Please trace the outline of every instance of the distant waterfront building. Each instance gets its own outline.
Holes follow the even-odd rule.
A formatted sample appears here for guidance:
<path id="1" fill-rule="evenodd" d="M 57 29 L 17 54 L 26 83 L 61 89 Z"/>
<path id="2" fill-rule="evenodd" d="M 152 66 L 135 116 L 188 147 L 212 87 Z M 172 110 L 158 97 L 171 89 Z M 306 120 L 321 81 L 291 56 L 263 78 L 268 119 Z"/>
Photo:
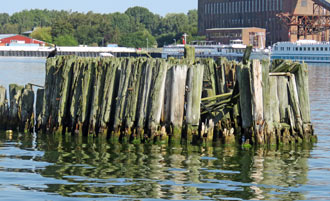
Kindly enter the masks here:
<path id="1" fill-rule="evenodd" d="M 216 42 L 222 44 L 230 44 L 232 40 L 233 41 L 238 40 L 242 41 L 242 44 L 246 45 L 250 45 L 250 44 L 255 48 L 265 48 L 265 42 L 266 30 L 262 28 L 250 27 L 246 28 L 219 28 L 207 29 L 206 32 L 206 40 Z"/>
<path id="2" fill-rule="evenodd" d="M 199 34 L 205 35 L 207 29 L 222 28 L 256 27 L 262 28 L 266 28 L 266 45 L 270 45 L 279 41 L 287 41 L 291 38 L 291 41 L 296 41 L 297 37 L 290 37 L 290 34 L 295 32 L 294 27 L 290 28 L 285 25 L 276 15 L 280 13 L 305 14 L 309 15 L 313 14 L 313 0 L 198 0 L 198 13 L 199 17 L 198 28 Z"/>
<path id="3" fill-rule="evenodd" d="M 14 34 L 0 34 L 0 46 L 45 46 L 46 43 L 43 41 L 38 40 L 28 37 L 22 35 Z"/>

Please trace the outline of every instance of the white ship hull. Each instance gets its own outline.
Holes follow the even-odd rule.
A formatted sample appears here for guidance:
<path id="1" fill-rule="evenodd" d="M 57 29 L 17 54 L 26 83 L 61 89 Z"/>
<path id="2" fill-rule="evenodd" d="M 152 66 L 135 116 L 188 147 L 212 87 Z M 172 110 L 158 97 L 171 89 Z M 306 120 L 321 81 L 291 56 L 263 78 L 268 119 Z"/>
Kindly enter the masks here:
<path id="1" fill-rule="evenodd" d="M 330 63 L 330 43 L 326 42 L 317 42 L 313 40 L 302 40 L 294 43 L 292 42 L 279 42 L 274 44 L 272 48 L 271 59 L 283 59 L 296 61 L 300 62 L 311 63 Z"/>

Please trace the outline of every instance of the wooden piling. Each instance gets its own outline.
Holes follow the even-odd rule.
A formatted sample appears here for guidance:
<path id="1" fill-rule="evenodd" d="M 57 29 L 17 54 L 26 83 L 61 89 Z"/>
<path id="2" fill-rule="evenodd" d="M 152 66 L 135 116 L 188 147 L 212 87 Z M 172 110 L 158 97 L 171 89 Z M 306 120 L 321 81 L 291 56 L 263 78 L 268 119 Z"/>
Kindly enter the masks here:
<path id="1" fill-rule="evenodd" d="M 300 107 L 299 104 L 299 100 L 296 83 L 295 76 L 294 74 L 291 74 L 288 85 L 289 91 L 289 98 L 293 111 L 294 114 L 295 124 L 297 130 L 300 135 L 303 136 L 303 123 L 301 117 Z"/>
<path id="2" fill-rule="evenodd" d="M 37 133 L 41 128 L 42 122 L 42 113 L 44 97 L 44 91 L 46 90 L 38 88 L 40 89 L 37 89 L 36 106 L 36 114 L 35 119 L 36 117 L 36 122 L 35 129 Z"/>
<path id="3" fill-rule="evenodd" d="M 264 121 L 263 112 L 264 114 L 263 107 L 263 97 L 262 76 L 262 65 L 261 65 L 259 60 L 254 60 L 252 61 L 251 76 L 251 85 L 252 105 L 252 116 L 255 134 L 255 137 L 258 144 L 264 144 L 264 134 L 263 129 L 264 125 Z"/>
<path id="4" fill-rule="evenodd" d="M 34 129 L 34 101 L 35 97 L 34 92 L 32 88 L 32 85 L 27 84 L 23 90 L 23 91 L 20 104 L 21 104 L 20 109 L 20 120 L 21 124 L 20 126 L 20 130 L 25 132 L 25 133 L 29 132 L 32 133 Z"/>
<path id="5" fill-rule="evenodd" d="M 137 136 L 135 136 L 135 140 L 139 140 L 139 141 L 143 139 L 144 129 L 147 124 L 148 120 L 148 106 L 151 100 L 149 98 L 151 88 L 153 73 L 153 69 L 156 68 L 156 60 L 148 60 L 145 65 L 143 65 L 142 69 L 141 86 L 139 90 L 138 104 L 137 109 L 137 117 L 136 121 L 137 129 Z"/>
<path id="6" fill-rule="evenodd" d="M 239 84 L 240 98 L 241 117 L 242 121 L 242 129 L 244 130 L 243 141 L 242 139 L 243 142 L 248 141 L 252 142 L 252 136 L 250 132 L 248 131 L 251 129 L 252 125 L 252 104 L 251 99 L 252 101 L 252 96 L 250 86 L 251 75 L 250 72 L 250 64 L 249 62 L 245 65 L 238 65 L 237 72 L 237 79 Z"/>
<path id="7" fill-rule="evenodd" d="M 0 85 L 0 129 L 6 129 L 7 124 L 8 120 L 8 105 L 7 92 L 6 88 Z"/>
<path id="8" fill-rule="evenodd" d="M 186 87 L 186 80 L 188 67 L 186 65 L 178 66 L 174 66 L 168 70 L 166 82 L 166 98 L 165 103 L 166 101 L 165 111 L 166 121 L 168 125 L 171 125 L 171 135 L 172 133 L 171 139 L 177 141 L 181 138 L 182 130 L 182 126 L 184 114 L 185 94 L 186 90 L 188 90 Z"/>
<path id="9" fill-rule="evenodd" d="M 38 89 L 36 107 L 37 131 L 61 133 L 70 133 L 107 136 L 114 140 L 128 141 L 136 143 L 143 142 L 167 142 L 169 138 L 174 142 L 178 143 L 184 138 L 190 143 L 195 141 L 209 143 L 217 141 L 227 144 L 233 144 L 237 140 L 243 144 L 268 144 L 293 143 L 310 140 L 314 137 L 310 116 L 308 92 L 308 68 L 302 64 L 291 62 L 273 62 L 271 66 L 269 61 L 249 61 L 246 57 L 243 62 L 239 63 L 221 58 L 216 62 L 211 59 L 200 59 L 194 60 L 189 46 L 186 50 L 186 58 L 182 60 L 169 60 L 146 58 L 83 58 L 72 56 L 61 56 L 48 59 L 46 65 L 45 89 Z M 33 93 L 31 85 L 22 86 L 10 85 L 9 90 L 11 104 L 9 110 L 6 101 L 6 93 L 4 87 L 0 87 L 0 127 L 4 125 L 14 129 L 18 128 L 26 131 L 33 129 Z"/>
<path id="10" fill-rule="evenodd" d="M 122 64 L 120 78 L 118 89 L 118 94 L 116 98 L 116 104 L 114 124 L 115 138 L 119 138 L 121 129 L 123 125 L 125 105 L 130 77 L 132 69 L 133 68 L 132 63 L 134 62 L 132 58 L 127 58 Z"/>
<path id="11" fill-rule="evenodd" d="M 185 44 L 184 51 L 184 58 L 188 60 L 192 65 L 195 61 L 195 48 L 194 46 L 186 45 Z"/>
<path id="12" fill-rule="evenodd" d="M 147 129 L 148 129 L 150 134 L 151 135 L 147 136 L 154 140 L 155 135 L 158 135 L 158 130 L 160 126 L 160 122 L 162 111 L 164 105 L 165 85 L 167 71 L 168 67 L 167 63 L 163 60 L 157 59 L 155 67 L 154 66 L 153 71 L 150 88 L 148 111 L 147 113 L 148 121 L 147 125 L 148 125 Z M 169 136 L 160 136 L 163 137 L 161 138 L 166 140 Z"/>
<path id="13" fill-rule="evenodd" d="M 20 109 L 21 102 L 21 98 L 24 87 L 25 86 L 22 86 L 14 84 L 10 84 L 9 87 L 10 109 L 9 107 L 9 126 L 11 130 L 18 131 L 21 124 L 20 123 L 20 115 L 21 107 Z"/>
<path id="14" fill-rule="evenodd" d="M 106 63 L 104 67 L 105 67 L 105 73 L 104 71 L 105 76 L 103 92 L 102 103 L 99 113 L 100 117 L 98 118 L 100 119 L 99 126 L 99 134 L 106 135 L 108 134 L 109 129 L 112 117 L 111 118 L 111 114 L 114 109 L 114 101 L 116 94 L 117 96 L 115 89 L 116 77 L 119 66 L 119 62 L 118 60 L 110 59 L 105 59 L 104 63 Z"/>
<path id="15" fill-rule="evenodd" d="M 188 142 L 192 142 L 193 140 L 193 136 L 199 135 L 198 134 L 198 129 L 200 121 L 200 113 L 201 103 L 202 91 L 203 81 L 204 67 L 199 64 L 195 66 L 191 66 L 188 70 L 187 77 L 186 99 L 186 133 L 187 138 Z"/>

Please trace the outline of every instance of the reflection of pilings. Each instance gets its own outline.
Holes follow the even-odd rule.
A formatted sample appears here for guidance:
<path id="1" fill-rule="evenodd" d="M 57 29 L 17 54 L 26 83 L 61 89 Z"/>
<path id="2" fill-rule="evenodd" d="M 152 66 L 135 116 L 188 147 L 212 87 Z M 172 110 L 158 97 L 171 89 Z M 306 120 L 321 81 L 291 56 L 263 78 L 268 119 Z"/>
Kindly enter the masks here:
<path id="1" fill-rule="evenodd" d="M 268 200 L 276 198 L 282 200 L 305 200 L 304 195 L 294 191 L 286 191 L 288 190 L 281 191 L 281 188 L 299 186 L 303 185 L 307 183 L 308 164 L 309 152 L 300 148 L 296 149 L 293 153 L 290 148 L 287 150 L 268 150 L 260 149 L 256 150 L 255 154 L 253 158 L 253 162 L 251 170 L 251 178 L 256 186 L 251 186 L 251 189 L 254 190 L 255 197 L 253 199 L 259 200 L 261 199 Z M 279 193 L 275 195 L 271 192 L 275 191 L 274 187 L 278 188 Z M 269 186 L 269 188 L 262 188 L 257 186 L 264 185 Z"/>
<path id="2" fill-rule="evenodd" d="M 31 169 L 44 177 L 57 179 L 64 181 L 59 184 L 46 186 L 45 191 L 71 197 L 77 192 L 112 198 L 117 195 L 129 196 L 133 199 L 151 198 L 158 199 L 183 199 L 187 200 L 213 198 L 228 198 L 249 200 L 254 199 L 261 199 L 270 200 L 276 198 L 282 200 L 304 200 L 303 194 L 298 187 L 307 183 L 309 148 L 271 150 L 263 148 L 243 150 L 239 147 L 228 146 L 214 147 L 190 146 L 170 146 L 145 144 L 113 143 L 97 138 L 56 134 L 52 135 L 45 135 L 39 134 L 37 138 L 36 148 L 44 153 L 37 161 L 49 162 L 44 168 Z M 31 148 L 32 135 L 18 135 L 18 141 L 21 149 Z M 1 135 L 1 140 L 11 138 Z M 17 135 L 12 137 L 16 141 Z"/>

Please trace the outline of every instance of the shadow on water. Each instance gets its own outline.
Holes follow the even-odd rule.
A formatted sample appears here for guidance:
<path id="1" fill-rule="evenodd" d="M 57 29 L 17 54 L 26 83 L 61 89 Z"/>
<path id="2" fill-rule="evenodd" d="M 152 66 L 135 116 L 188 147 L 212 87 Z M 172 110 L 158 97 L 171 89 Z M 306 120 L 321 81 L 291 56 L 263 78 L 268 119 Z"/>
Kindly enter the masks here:
<path id="1" fill-rule="evenodd" d="M 104 198 L 116 200 L 125 199 L 133 199 L 146 200 L 150 199 L 193 200 L 221 200 L 229 198 L 233 200 L 258 200 L 263 199 L 304 200 L 304 194 L 298 187 L 305 184 L 307 180 L 308 165 L 307 160 L 310 156 L 310 147 L 300 147 L 293 149 L 284 147 L 276 150 L 255 149 L 245 150 L 239 147 L 215 147 L 181 146 L 171 147 L 167 146 L 151 145 L 112 144 L 103 139 L 53 135 L 23 135 L 19 134 L 9 135 L 1 133 L 0 138 L 0 174 L 2 181 L 2 187 L 10 188 L 14 187 L 24 191 L 43 193 L 43 199 L 54 199 L 54 195 L 69 198 Z M 24 182 L 17 178 L 2 177 L 8 173 L 24 174 Z"/>

